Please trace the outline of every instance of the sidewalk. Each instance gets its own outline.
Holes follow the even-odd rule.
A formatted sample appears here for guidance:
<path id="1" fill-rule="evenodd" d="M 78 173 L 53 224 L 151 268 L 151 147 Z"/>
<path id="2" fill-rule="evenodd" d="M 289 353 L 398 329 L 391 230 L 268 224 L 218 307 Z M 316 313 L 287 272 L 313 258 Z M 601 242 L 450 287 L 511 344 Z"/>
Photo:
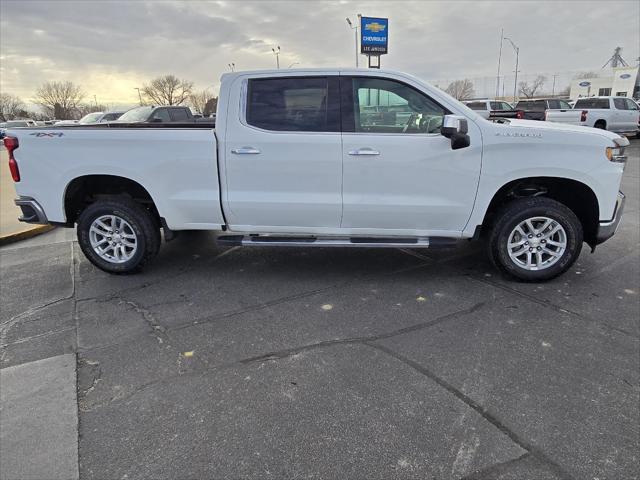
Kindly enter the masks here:
<path id="1" fill-rule="evenodd" d="M 46 225 L 33 225 L 20 222 L 17 220 L 21 213 L 19 208 L 14 203 L 16 193 L 14 185 L 8 165 L 8 156 L 4 146 L 0 145 L 0 245 L 28 238 L 52 229 L 53 227 Z"/>

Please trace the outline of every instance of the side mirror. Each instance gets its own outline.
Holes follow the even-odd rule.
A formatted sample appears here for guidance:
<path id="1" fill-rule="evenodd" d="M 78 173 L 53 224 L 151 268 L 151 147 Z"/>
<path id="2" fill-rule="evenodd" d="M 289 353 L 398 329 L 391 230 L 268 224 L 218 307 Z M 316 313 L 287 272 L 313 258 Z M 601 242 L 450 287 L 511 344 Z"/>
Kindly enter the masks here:
<path id="1" fill-rule="evenodd" d="M 451 115 L 444 115 L 443 122 L 441 129 L 441 134 L 445 137 L 451 139 L 451 147 L 453 150 L 463 148 L 470 146 L 470 138 L 468 135 L 468 126 L 467 119 L 461 116 Z"/>

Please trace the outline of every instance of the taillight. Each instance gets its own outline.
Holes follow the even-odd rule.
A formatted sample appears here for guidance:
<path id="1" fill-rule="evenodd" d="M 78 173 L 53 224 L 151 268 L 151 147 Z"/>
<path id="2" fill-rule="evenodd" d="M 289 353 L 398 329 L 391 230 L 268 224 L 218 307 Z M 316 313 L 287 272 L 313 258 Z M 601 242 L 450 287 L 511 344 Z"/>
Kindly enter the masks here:
<path id="1" fill-rule="evenodd" d="M 587 118 L 587 114 L 588 112 L 587 110 L 583 110 L 581 113 L 580 121 L 582 122 L 586 122 Z"/>
<path id="2" fill-rule="evenodd" d="M 9 166 L 12 178 L 14 182 L 20 182 L 20 175 L 18 165 L 14 157 L 14 150 L 19 147 L 19 143 L 17 138 L 8 136 L 4 138 L 4 144 L 8 152 L 9 158 Z"/>
<path id="3" fill-rule="evenodd" d="M 524 111 L 520 110 L 519 109 L 516 113 L 516 118 L 519 119 L 523 119 L 524 117 Z"/>

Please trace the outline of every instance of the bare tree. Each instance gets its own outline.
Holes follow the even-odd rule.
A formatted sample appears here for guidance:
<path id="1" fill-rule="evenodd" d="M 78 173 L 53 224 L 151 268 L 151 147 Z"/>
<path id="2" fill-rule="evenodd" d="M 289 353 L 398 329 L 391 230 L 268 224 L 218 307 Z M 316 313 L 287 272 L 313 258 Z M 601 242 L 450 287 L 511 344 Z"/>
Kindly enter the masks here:
<path id="1" fill-rule="evenodd" d="M 97 112 L 104 112 L 108 110 L 107 106 L 99 104 L 97 105 L 94 103 L 85 104 L 79 105 L 77 109 L 78 111 L 78 116 L 82 117 L 90 113 Z"/>
<path id="2" fill-rule="evenodd" d="M 519 82 L 519 93 L 526 98 L 532 98 L 543 86 L 547 79 L 544 75 L 539 75 L 530 83 L 526 81 Z"/>
<path id="3" fill-rule="evenodd" d="M 81 87 L 70 81 L 60 82 L 53 81 L 42 84 L 36 91 L 34 101 L 44 109 L 48 116 L 63 119 L 69 119 L 76 115 L 80 103 L 85 95 Z"/>
<path id="4" fill-rule="evenodd" d="M 159 105 L 179 105 L 185 102 L 191 94 L 193 89 L 193 83 L 180 79 L 173 75 L 165 75 L 151 80 L 150 84 L 145 84 L 141 90 L 148 103 Z"/>
<path id="5" fill-rule="evenodd" d="M 451 82 L 445 90 L 448 94 L 461 101 L 469 99 L 474 96 L 474 91 L 473 82 L 467 78 L 463 80 L 458 80 Z"/>
<path id="6" fill-rule="evenodd" d="M 202 112 L 204 116 L 208 117 L 215 113 L 217 109 L 218 97 L 214 97 L 210 99 L 209 99 L 205 105 L 203 112 Z"/>
<path id="7" fill-rule="evenodd" d="M 208 101 L 216 97 L 208 90 L 203 90 L 201 91 L 193 92 L 189 97 L 189 104 L 193 109 L 195 111 L 201 114 L 204 114 L 206 107 Z"/>
<path id="8" fill-rule="evenodd" d="M 10 120 L 15 118 L 18 114 L 24 107 L 22 100 L 18 97 L 13 95 L 2 93 L 0 96 L 0 120 L 5 121 Z"/>

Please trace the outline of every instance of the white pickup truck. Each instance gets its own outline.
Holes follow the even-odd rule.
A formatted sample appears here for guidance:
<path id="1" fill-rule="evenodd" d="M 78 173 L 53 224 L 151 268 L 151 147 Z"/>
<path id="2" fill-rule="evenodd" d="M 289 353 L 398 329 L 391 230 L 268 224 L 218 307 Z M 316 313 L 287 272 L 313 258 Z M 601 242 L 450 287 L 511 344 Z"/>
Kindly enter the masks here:
<path id="1" fill-rule="evenodd" d="M 524 281 L 543 281 L 561 274 L 578 258 L 584 241 L 593 248 L 614 234 L 623 210 L 624 195 L 619 192 L 628 140 L 608 131 L 525 120 L 487 121 L 439 89 L 407 74 L 378 70 L 309 69 L 227 73 L 222 76 L 216 127 L 194 124 L 109 124 L 13 129 L 5 141 L 24 222 L 77 226 L 78 241 L 85 256 L 99 268 L 112 273 L 134 272 L 146 264 L 160 249 L 161 229 L 168 240 L 176 230 L 214 230 L 221 245 L 393 247 L 416 248 L 449 245 L 461 239 L 486 237 L 491 259 L 504 272 Z"/>
<path id="2" fill-rule="evenodd" d="M 621 97 L 608 97 L 602 96 L 598 97 L 579 98 L 574 105 L 574 109 L 583 111 L 585 114 L 579 125 L 604 129 L 618 133 L 625 134 L 633 134 L 640 135 L 640 111 L 637 104 L 631 98 Z M 552 118 L 547 120 L 554 121 Z"/>

